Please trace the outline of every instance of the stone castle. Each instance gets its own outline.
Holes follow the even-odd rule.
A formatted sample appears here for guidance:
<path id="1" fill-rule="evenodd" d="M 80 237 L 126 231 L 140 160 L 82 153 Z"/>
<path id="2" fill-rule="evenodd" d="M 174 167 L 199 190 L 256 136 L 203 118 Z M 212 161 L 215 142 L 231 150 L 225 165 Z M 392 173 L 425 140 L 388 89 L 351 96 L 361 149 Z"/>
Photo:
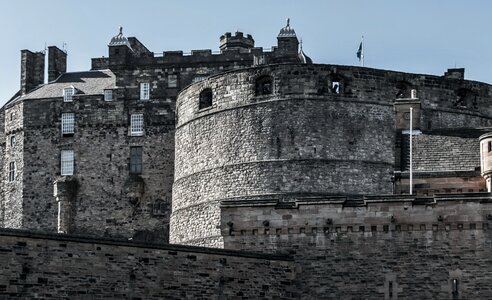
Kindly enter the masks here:
<path id="1" fill-rule="evenodd" d="M 21 51 L 21 88 L 0 111 L 4 126 L 0 130 L 1 189 L 0 200 L 0 298 L 52 298 L 95 299 L 102 298 L 159 299 L 480 299 L 492 298 L 492 224 L 491 176 L 492 172 L 492 85 L 464 79 L 464 69 L 448 69 L 443 76 L 414 74 L 361 67 L 315 64 L 304 52 L 289 21 L 277 36 L 277 45 L 269 51 L 256 47 L 252 35 L 226 33 L 220 37 L 219 52 L 197 49 L 186 55 L 181 51 L 150 52 L 137 38 L 124 36 L 122 30 L 109 43 L 109 57 L 93 58 L 91 71 L 66 73 L 67 53 L 56 47 L 49 47 L 46 61 L 44 52 Z M 45 84 L 45 59 L 48 77 Z"/>

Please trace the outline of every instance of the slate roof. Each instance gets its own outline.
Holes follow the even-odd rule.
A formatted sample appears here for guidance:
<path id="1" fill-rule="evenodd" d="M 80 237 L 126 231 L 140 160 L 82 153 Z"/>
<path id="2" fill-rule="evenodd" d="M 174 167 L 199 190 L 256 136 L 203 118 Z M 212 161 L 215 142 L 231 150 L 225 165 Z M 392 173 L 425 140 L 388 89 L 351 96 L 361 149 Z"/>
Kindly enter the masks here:
<path id="1" fill-rule="evenodd" d="M 474 170 L 480 167 L 480 152 L 479 141 L 475 134 L 471 134 L 467 136 L 457 135 L 427 134 L 426 133 L 414 136 L 413 143 L 413 167 L 414 171 L 465 171 Z M 403 135 L 404 161 L 405 170 L 409 170 L 409 144 L 408 135 Z"/>
<path id="2" fill-rule="evenodd" d="M 75 72 L 63 74 L 54 81 L 43 85 L 35 89 L 26 95 L 12 99 L 12 101 L 32 99 L 38 99 L 59 97 L 63 97 L 63 89 L 73 86 L 76 90 L 76 95 L 94 95 L 103 94 L 104 89 L 111 89 L 116 87 L 116 78 L 113 72 L 109 70 L 94 70 L 96 71 Z"/>

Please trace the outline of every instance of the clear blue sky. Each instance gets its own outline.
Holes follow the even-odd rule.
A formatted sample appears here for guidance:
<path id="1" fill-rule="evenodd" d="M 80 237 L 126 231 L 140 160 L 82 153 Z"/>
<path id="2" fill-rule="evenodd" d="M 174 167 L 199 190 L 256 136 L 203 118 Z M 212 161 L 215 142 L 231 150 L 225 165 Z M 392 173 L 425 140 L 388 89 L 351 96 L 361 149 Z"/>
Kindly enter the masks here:
<path id="1" fill-rule="evenodd" d="M 118 26 L 123 26 L 125 36 L 135 36 L 152 51 L 208 49 L 218 50 L 218 37 L 225 32 L 239 30 L 253 35 L 257 46 L 268 48 L 276 44 L 276 37 L 288 16 L 299 38 L 303 39 L 305 52 L 317 63 L 357 65 L 356 52 L 362 33 L 365 37 L 366 66 L 377 68 L 429 74 L 442 75 L 448 67 L 466 67 L 465 78 L 492 83 L 492 40 L 490 36 L 492 1 L 482 0 L 406 0 L 345 0 L 341 1 L 315 0 L 311 1 L 269 0 L 248 0 L 244 1 L 222 0 L 197 1 L 183 0 L 152 1 L 102 0 L 50 0 L 38 1 L 16 0 L 1 0 L 0 5 L 0 27 L 2 31 L 2 46 L 0 50 L 0 104 L 4 104 L 20 87 L 20 49 L 28 49 L 34 51 L 44 50 L 45 44 L 62 47 L 63 43 L 67 43 L 68 55 L 68 71 L 81 71 L 90 69 L 90 58 L 107 56 L 107 43 L 117 32 Z"/>

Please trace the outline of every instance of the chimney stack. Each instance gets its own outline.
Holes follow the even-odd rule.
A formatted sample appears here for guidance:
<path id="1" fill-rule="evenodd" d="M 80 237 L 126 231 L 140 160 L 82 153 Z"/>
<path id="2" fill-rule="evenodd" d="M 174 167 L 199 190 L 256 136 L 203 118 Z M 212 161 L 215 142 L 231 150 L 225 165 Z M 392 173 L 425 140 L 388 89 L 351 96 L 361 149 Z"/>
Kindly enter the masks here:
<path id="1" fill-rule="evenodd" d="M 21 91 L 22 95 L 26 94 L 35 88 L 39 85 L 44 83 L 45 54 L 42 52 L 36 52 L 34 53 L 28 50 L 21 50 Z"/>
<path id="2" fill-rule="evenodd" d="M 48 82 L 54 81 L 57 77 L 58 78 L 61 74 L 66 73 L 67 65 L 67 53 L 61 50 L 55 46 L 48 46 Z"/>

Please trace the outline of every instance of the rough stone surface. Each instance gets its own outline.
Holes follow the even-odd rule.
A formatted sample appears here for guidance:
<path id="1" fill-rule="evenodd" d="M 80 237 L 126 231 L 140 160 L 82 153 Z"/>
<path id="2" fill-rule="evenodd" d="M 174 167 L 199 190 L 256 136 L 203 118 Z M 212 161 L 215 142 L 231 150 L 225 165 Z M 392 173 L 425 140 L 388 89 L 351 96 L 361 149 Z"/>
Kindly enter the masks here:
<path id="1" fill-rule="evenodd" d="M 11 231 L 0 231 L 0 299 L 25 298 L 64 299 L 256 299 L 296 299 L 295 270 L 292 259 L 282 255 L 254 254 L 244 252 L 166 245 L 154 245 L 67 236 L 59 236 Z"/>

